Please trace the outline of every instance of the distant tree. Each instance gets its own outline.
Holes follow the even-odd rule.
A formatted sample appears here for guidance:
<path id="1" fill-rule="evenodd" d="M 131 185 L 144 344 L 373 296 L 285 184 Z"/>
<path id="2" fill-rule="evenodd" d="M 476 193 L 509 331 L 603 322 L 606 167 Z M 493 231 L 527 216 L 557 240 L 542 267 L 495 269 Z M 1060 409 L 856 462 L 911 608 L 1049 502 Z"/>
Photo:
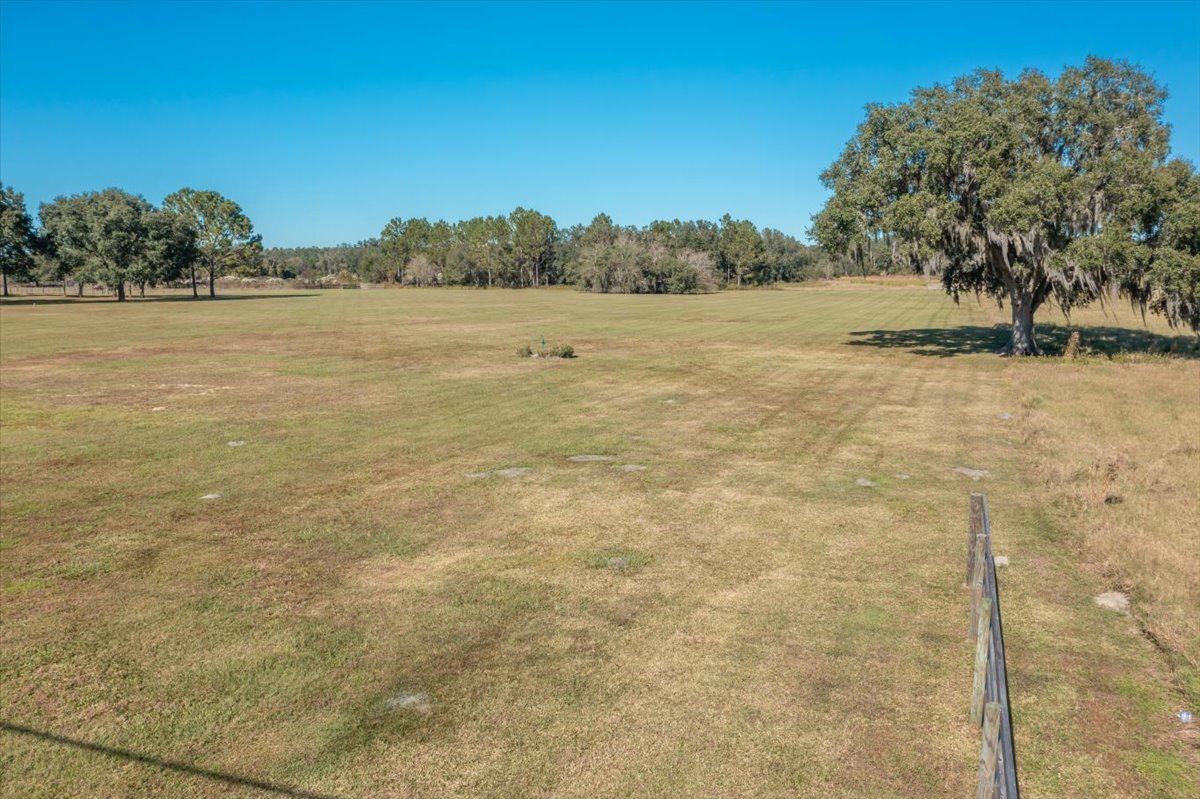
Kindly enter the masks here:
<path id="1" fill-rule="evenodd" d="M 674 249 L 685 249 L 710 253 L 715 259 L 720 260 L 720 243 L 721 229 L 719 224 L 704 220 L 682 221 L 677 219 L 670 221 L 659 220 L 652 222 L 643 233 L 654 240 Z"/>
<path id="2" fill-rule="evenodd" d="M 444 268 L 447 258 L 456 241 L 456 236 L 454 227 L 444 220 L 439 220 L 430 226 L 427 246 L 424 251 L 440 271 Z"/>
<path id="3" fill-rule="evenodd" d="M 457 235 L 465 249 L 465 253 L 469 266 L 467 279 L 476 284 L 494 285 L 501 270 L 511 241 L 511 228 L 507 218 L 499 216 L 473 218 L 460 223 Z"/>
<path id="4" fill-rule="evenodd" d="M 391 265 L 391 270 L 396 282 L 403 282 L 405 265 L 417 254 L 426 253 L 430 246 L 432 227 L 426 218 L 415 218 L 407 220 L 395 218 L 387 223 L 380 235 L 382 252 Z"/>
<path id="5" fill-rule="evenodd" d="M 671 249 L 655 244 L 649 247 L 649 264 L 643 268 L 645 290 L 655 293 L 689 294 L 714 291 L 718 284 L 714 260 L 710 253 L 686 249 Z"/>
<path id="6" fill-rule="evenodd" d="M 390 275 L 388 264 L 379 245 L 369 245 L 363 252 L 358 265 L 358 273 L 363 281 L 374 283 L 383 282 L 389 279 Z"/>
<path id="7" fill-rule="evenodd" d="M 649 290 L 650 285 L 647 274 L 651 267 L 651 258 L 648 249 L 634 237 L 626 234 L 618 236 L 611 244 L 597 243 L 585 246 L 581 249 L 579 275 L 579 286 L 584 290 L 601 293 L 639 293 Z"/>
<path id="8" fill-rule="evenodd" d="M 600 213 L 594 217 L 590 224 L 584 229 L 580 238 L 582 246 L 597 245 L 610 246 L 615 243 L 618 233 L 611 217 L 604 213 Z"/>
<path id="9" fill-rule="evenodd" d="M 118 302 L 126 299 L 125 283 L 141 275 L 150 246 L 150 234 L 146 217 L 154 210 L 144 199 L 114 188 L 60 198 L 41 206 L 40 213 L 43 228 L 58 258 L 69 265 L 79 281 L 88 280 L 102 283 L 116 293 Z"/>
<path id="10" fill-rule="evenodd" d="M 3 283 L 3 296 L 9 296 L 8 281 L 10 276 L 17 278 L 27 278 L 34 266 L 34 256 L 37 251 L 38 239 L 32 220 L 26 209 L 24 197 L 12 187 L 0 184 L 0 271 Z"/>
<path id="11" fill-rule="evenodd" d="M 727 279 L 734 277 L 738 286 L 742 285 L 744 279 L 753 276 L 765 264 L 765 255 L 762 238 L 753 223 L 747 220 L 734 220 L 727 214 L 722 217 L 719 249 L 720 255 L 727 271 Z"/>
<path id="12" fill-rule="evenodd" d="M 1033 315 L 1046 301 L 1053 300 L 1066 312 L 1119 291 L 1137 306 L 1164 314 L 1171 324 L 1200 324 L 1200 206 L 1194 168 L 1181 161 L 1167 163 L 1169 127 L 1162 122 L 1163 89 L 1143 70 L 1128 64 L 1090 57 L 1082 67 L 1065 69 L 1055 81 L 1032 69 L 1010 81 L 997 71 L 978 71 L 944 86 L 915 90 L 910 101 L 892 106 L 873 105 L 840 158 L 821 177 L 834 196 L 813 222 L 812 235 L 830 252 L 856 251 L 870 245 L 914 269 L 937 256 L 944 288 L 956 301 L 964 293 L 984 294 L 1011 305 L 1012 325 L 1008 354 L 1038 354 Z"/>
<path id="13" fill-rule="evenodd" d="M 215 297 L 215 284 L 217 278 L 257 255 L 261 250 L 261 237 L 254 233 L 253 224 L 237 203 L 214 191 L 184 188 L 164 198 L 164 209 L 177 214 L 189 222 L 195 229 L 202 264 L 207 274 L 210 297 Z M 191 273 L 193 296 L 197 296 L 194 266 Z"/>
<path id="14" fill-rule="evenodd" d="M 442 277 L 441 282 L 448 285 L 464 285 L 478 282 L 478 274 L 472 261 L 466 244 L 458 239 L 458 234 L 456 230 L 455 240 L 451 245 L 444 260 L 441 270 Z"/>
<path id="15" fill-rule="evenodd" d="M 553 259 L 556 225 L 553 219 L 536 211 L 519 207 L 510 214 L 509 220 L 512 232 L 511 249 L 517 280 L 520 285 L 540 285 L 544 276 L 549 279 Z"/>
<path id="16" fill-rule="evenodd" d="M 437 282 L 438 270 L 436 265 L 430 257 L 424 253 L 419 253 L 408 262 L 405 268 L 405 281 L 415 286 L 426 286 L 433 285 Z"/>
<path id="17" fill-rule="evenodd" d="M 771 228 L 764 228 L 761 235 L 763 243 L 765 271 L 762 278 L 768 282 L 791 282 L 806 279 L 815 259 L 807 247 L 793 237 Z"/>

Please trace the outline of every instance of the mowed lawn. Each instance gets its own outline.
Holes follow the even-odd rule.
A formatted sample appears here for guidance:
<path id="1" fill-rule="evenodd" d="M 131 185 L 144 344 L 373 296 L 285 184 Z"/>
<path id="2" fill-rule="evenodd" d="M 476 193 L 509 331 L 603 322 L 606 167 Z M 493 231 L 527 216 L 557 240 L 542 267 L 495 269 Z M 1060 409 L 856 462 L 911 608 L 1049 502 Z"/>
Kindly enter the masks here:
<path id="1" fill-rule="evenodd" d="M 1125 311 L 1080 315 L 1085 345 L 1141 351 L 1173 345 L 1186 356 L 1001 360 L 1002 312 L 903 281 L 895 285 L 851 283 L 697 296 L 597 296 L 562 290 L 493 291 L 425 290 L 251 293 L 214 301 L 11 301 L 0 310 L 0 587 L 0 720 L 23 728 L 213 773 L 198 774 L 12 730 L 0 731 L 2 797 L 269 796 L 271 791 L 229 781 L 244 778 L 324 797 L 942 797 L 973 795 L 979 734 L 967 721 L 973 649 L 966 638 L 965 527 L 969 492 L 988 492 L 997 552 L 1012 558 L 1000 581 L 1024 797 L 1192 797 L 1200 787 L 1200 736 L 1174 713 L 1199 701 L 1200 366 L 1195 342 Z M 573 361 L 518 360 L 516 347 L 542 338 L 576 347 Z M 1113 588 L 1133 595 L 1132 616 L 1097 608 L 1092 597 Z M 951 470 L 988 469 L 978 483 Z M 1061 350 L 1065 327 L 1046 338 Z"/>

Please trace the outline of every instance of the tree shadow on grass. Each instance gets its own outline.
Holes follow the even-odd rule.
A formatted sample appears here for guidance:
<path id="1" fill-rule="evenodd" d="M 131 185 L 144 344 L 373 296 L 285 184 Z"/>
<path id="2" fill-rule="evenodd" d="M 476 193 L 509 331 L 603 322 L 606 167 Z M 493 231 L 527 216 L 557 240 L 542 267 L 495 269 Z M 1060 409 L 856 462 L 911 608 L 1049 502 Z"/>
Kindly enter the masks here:
<path id="1" fill-rule="evenodd" d="M 1036 329 L 1037 342 L 1045 355 L 1061 356 L 1071 333 L 1079 331 L 1082 352 L 1110 357 L 1123 354 L 1167 354 L 1188 359 L 1200 359 L 1200 338 L 1192 334 L 1164 335 L 1143 329 L 1101 326 L 1066 326 L 1051 323 L 1038 325 Z M 935 357 L 951 357 L 959 355 L 989 353 L 1000 354 L 1009 342 L 1010 330 L 1008 325 L 970 326 L 951 328 L 921 328 L 902 330 L 874 330 L 852 331 L 848 345 L 907 350 L 913 354 Z"/>
<path id="2" fill-rule="evenodd" d="M 202 296 L 196 299 L 189 295 L 154 295 L 145 297 L 129 296 L 126 303 L 119 303 L 114 296 L 63 297 L 58 295 L 18 295 L 0 298 L 0 304 L 5 305 L 21 306 L 39 304 L 50 305 L 90 303 L 123 304 L 157 303 L 162 302 L 194 302 L 198 303 L 252 300 L 285 299 L 315 297 L 318 293 L 275 293 L 273 294 L 230 294 L 213 297 Z"/>
<path id="3" fill-rule="evenodd" d="M 252 788 L 267 794 L 288 797 L 292 799 L 338 799 L 335 797 L 238 775 L 224 773 L 196 767 L 185 763 L 170 761 L 131 751 L 102 745 L 6 722 L 0 722 L 0 730 L 117 759 L 134 762 L 156 768 L 163 769 L 238 787 Z"/>

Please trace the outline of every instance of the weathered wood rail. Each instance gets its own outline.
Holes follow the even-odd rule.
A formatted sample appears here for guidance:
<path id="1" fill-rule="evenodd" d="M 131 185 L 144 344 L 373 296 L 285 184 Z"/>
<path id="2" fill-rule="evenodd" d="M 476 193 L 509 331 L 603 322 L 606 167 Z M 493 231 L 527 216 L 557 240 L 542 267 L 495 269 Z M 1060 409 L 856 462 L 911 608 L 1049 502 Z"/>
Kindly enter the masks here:
<path id="1" fill-rule="evenodd" d="M 981 727 L 981 744 L 976 799 L 1019 799 L 1015 746 L 1012 729 L 1000 604 L 986 495 L 973 493 L 970 498 L 970 512 L 968 528 L 966 585 L 971 591 L 971 608 L 969 634 L 975 645 L 974 677 L 970 705 L 970 720 Z"/>

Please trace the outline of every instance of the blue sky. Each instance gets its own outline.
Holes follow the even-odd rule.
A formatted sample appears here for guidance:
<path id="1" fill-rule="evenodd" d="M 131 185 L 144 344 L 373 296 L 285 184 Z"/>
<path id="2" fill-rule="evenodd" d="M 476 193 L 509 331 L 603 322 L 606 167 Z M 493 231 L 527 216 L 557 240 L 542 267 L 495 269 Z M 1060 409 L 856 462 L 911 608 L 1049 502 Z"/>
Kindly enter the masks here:
<path id="1" fill-rule="evenodd" d="M 23 192 L 32 208 L 58 195 L 119 185 L 156 203 L 180 186 L 216 189 L 242 204 L 269 246 L 332 244 L 375 236 L 394 215 L 456 219 L 532 206 L 569 225 L 606 210 L 618 223 L 642 225 L 656 218 L 717 218 L 726 212 L 800 236 L 825 199 L 817 174 L 837 156 L 870 102 L 900 102 L 914 86 L 943 82 L 978 67 L 1056 71 L 1091 54 L 1139 62 L 1168 87 L 1174 153 L 1200 163 L 1200 3 L 639 4 L 328 4 L 20 3 L 0 2 L 0 178 Z"/>

